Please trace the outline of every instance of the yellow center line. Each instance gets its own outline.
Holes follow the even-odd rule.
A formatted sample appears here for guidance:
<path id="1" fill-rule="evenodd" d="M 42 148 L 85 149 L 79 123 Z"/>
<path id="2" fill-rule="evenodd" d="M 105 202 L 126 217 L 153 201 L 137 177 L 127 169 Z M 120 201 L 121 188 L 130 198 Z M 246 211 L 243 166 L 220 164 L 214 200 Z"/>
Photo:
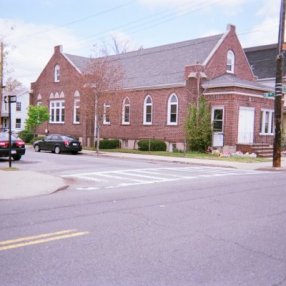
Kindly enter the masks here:
<path id="1" fill-rule="evenodd" d="M 44 243 L 57 240 L 65 239 L 88 234 L 90 232 L 76 232 L 76 230 L 64 230 L 66 231 L 62 231 L 51 233 L 43 234 L 35 236 L 25 237 L 17 239 L 12 240 L 8 240 L 0 242 L 0 245 L 4 246 L 0 246 L 0 251 L 12 249 L 31 245 Z"/>

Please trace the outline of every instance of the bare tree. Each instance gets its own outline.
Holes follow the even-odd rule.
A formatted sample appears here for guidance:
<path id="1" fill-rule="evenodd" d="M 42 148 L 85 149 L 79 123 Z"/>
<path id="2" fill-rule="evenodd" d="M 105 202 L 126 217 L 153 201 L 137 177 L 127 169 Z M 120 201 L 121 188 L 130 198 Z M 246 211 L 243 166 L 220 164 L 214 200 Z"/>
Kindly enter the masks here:
<path id="1" fill-rule="evenodd" d="M 116 95 L 122 88 L 122 84 L 123 76 L 122 70 L 119 59 L 113 56 L 106 56 L 99 58 L 91 58 L 88 67 L 83 76 L 83 80 L 82 85 L 84 92 L 84 100 L 82 109 L 84 112 L 86 118 L 84 119 L 89 123 L 86 127 L 89 132 L 93 130 L 93 134 L 96 139 L 96 148 L 97 154 L 99 151 L 100 132 L 100 128 L 103 119 L 105 115 L 104 112 L 104 105 L 103 103 L 111 99 L 111 97 Z M 92 122 L 94 119 L 94 123 Z"/>

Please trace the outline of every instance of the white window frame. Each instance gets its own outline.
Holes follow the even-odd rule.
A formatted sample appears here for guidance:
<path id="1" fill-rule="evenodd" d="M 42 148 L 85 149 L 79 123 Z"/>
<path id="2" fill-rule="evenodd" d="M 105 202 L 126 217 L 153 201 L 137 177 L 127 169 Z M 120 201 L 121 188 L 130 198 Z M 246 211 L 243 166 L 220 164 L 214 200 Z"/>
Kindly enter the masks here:
<path id="1" fill-rule="evenodd" d="M 65 123 L 65 100 L 51 100 L 50 103 L 50 123 L 59 124 Z M 57 121 L 57 112 L 58 110 L 58 115 L 59 119 Z M 59 104 L 59 106 L 56 105 Z"/>
<path id="2" fill-rule="evenodd" d="M 260 135 L 274 135 L 274 128 L 275 130 L 274 121 L 274 110 L 270 109 L 261 109 L 261 114 L 260 112 L 261 117 L 260 126 Z M 266 123 L 268 128 L 268 130 L 266 130 Z M 268 118 L 266 117 L 268 113 Z M 267 123 L 267 118 L 268 119 L 268 121 L 268 123 Z"/>
<path id="3" fill-rule="evenodd" d="M 110 119 L 110 104 L 104 103 L 103 112 L 104 110 L 103 115 L 103 124 L 105 125 L 109 125 L 111 124 Z"/>
<path id="4" fill-rule="evenodd" d="M 22 127 L 22 122 L 21 118 L 16 118 L 15 121 L 15 128 L 17 129 L 21 129 Z M 20 122 L 17 122 L 18 121 Z"/>
<path id="5" fill-rule="evenodd" d="M 147 95 L 144 100 L 144 104 L 143 117 L 143 124 L 146 125 L 152 125 L 153 113 L 153 100 L 151 96 L 149 95 Z M 150 121 L 147 120 L 147 116 L 149 113 L 147 115 L 148 107 L 152 108 L 151 109 L 150 116 Z M 147 102 L 150 98 L 151 102 Z"/>
<path id="6" fill-rule="evenodd" d="M 80 124 L 80 100 L 81 99 L 78 98 L 74 99 L 73 117 L 73 123 L 76 124 Z"/>
<path id="7" fill-rule="evenodd" d="M 56 64 L 58 65 L 55 65 L 54 70 L 54 82 L 60 82 L 60 65 Z"/>
<path id="8" fill-rule="evenodd" d="M 168 100 L 168 104 L 167 117 L 167 125 L 178 125 L 178 108 L 179 104 L 177 95 L 174 93 L 173 93 L 169 96 Z M 176 114 L 175 112 L 176 117 L 176 121 L 171 121 L 172 114 L 172 107 L 173 105 L 176 106 Z M 175 103 L 173 102 L 172 101 L 173 98 L 176 98 L 176 102 Z"/>
<path id="9" fill-rule="evenodd" d="M 212 108 L 211 119 L 212 129 L 214 133 L 223 133 L 224 131 L 224 118 L 225 114 L 224 110 L 224 106 L 213 106 Z M 221 130 L 214 130 L 214 127 L 213 129 L 215 118 L 214 119 L 215 114 L 216 109 L 217 110 L 222 110 L 222 116 L 221 123 L 222 121 L 222 126 Z"/>
<path id="10" fill-rule="evenodd" d="M 16 104 L 16 112 L 21 112 L 22 110 L 22 103 L 19 101 L 17 101 Z"/>
<path id="11" fill-rule="evenodd" d="M 232 50 L 228 50 L 227 55 L 227 59 L 226 72 L 228 73 L 232 73 L 232 74 L 234 73 L 235 61 L 235 55 L 233 51 Z"/>
<path id="12" fill-rule="evenodd" d="M 122 109 L 122 124 L 125 125 L 129 125 L 130 123 L 130 101 L 128 97 L 127 97 L 123 100 Z M 126 120 L 126 115 L 127 109 L 128 107 L 128 120 Z"/>

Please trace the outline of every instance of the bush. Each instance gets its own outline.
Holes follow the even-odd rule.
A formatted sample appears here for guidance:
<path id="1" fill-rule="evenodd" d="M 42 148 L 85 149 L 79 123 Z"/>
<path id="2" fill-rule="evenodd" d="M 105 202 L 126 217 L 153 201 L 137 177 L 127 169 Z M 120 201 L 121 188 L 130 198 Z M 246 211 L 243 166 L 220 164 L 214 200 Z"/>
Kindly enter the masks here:
<path id="1" fill-rule="evenodd" d="M 99 147 L 99 149 L 115 149 L 120 147 L 120 141 L 117 139 L 102 139 L 104 140 L 100 140 Z M 95 148 L 96 146 L 96 141 L 95 143 Z"/>
<path id="2" fill-rule="evenodd" d="M 31 143 L 32 140 L 34 136 L 31 132 L 27 130 L 22 130 L 24 131 L 19 132 L 18 136 L 26 143 Z"/>
<path id="3" fill-rule="evenodd" d="M 165 142 L 161 140 L 149 140 L 143 139 L 145 140 L 140 140 L 138 143 L 138 149 L 141 151 L 166 151 L 167 147 Z"/>

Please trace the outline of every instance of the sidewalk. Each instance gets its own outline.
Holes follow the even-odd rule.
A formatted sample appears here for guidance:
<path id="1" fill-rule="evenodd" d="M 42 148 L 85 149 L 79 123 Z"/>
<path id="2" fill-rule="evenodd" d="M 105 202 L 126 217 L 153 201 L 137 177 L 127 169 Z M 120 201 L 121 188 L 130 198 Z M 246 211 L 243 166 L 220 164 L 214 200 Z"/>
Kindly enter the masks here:
<path id="1" fill-rule="evenodd" d="M 0 200 L 7 199 L 12 199 L 30 197 L 50 194 L 68 187 L 68 186 L 64 179 L 54 176 L 32 171 L 0 169 Z M 123 158 L 129 159 L 154 160 L 164 162 L 163 161 L 190 164 L 194 164 L 204 166 L 211 166 L 250 170 L 261 170 L 282 171 L 286 171 L 286 158 L 282 156 L 281 160 L 282 164 L 281 168 L 272 168 L 272 161 L 253 163 L 247 163 L 224 161 L 216 160 L 181 158 L 183 157 L 167 157 L 154 155 L 144 154 L 114 153 L 116 152 L 100 152 L 98 156 L 95 151 L 82 150 L 82 153 L 92 156 Z"/>

